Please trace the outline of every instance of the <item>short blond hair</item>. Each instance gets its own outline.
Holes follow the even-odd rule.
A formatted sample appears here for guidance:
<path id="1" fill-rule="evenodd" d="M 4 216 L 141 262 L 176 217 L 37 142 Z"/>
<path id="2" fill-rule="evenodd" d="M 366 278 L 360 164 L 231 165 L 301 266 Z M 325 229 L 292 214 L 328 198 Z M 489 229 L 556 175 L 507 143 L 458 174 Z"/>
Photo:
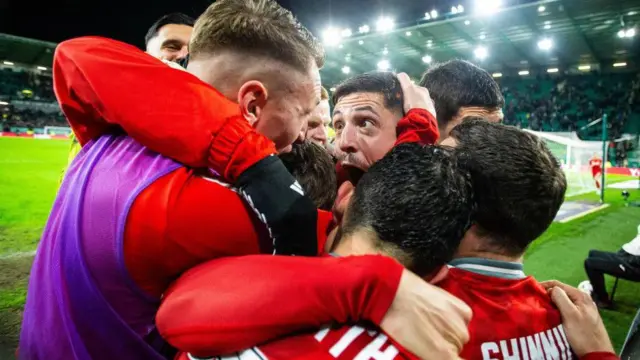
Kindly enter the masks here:
<path id="1" fill-rule="evenodd" d="M 307 71 L 310 65 L 309 59 L 313 58 L 319 69 L 324 63 L 324 50 L 316 39 L 291 13 L 272 0 L 218 0 L 207 8 L 205 12 L 196 21 L 189 49 L 191 58 L 195 58 L 201 55 L 212 55 L 226 50 L 242 52 L 250 56 L 266 57 L 280 61 L 301 71 Z"/>

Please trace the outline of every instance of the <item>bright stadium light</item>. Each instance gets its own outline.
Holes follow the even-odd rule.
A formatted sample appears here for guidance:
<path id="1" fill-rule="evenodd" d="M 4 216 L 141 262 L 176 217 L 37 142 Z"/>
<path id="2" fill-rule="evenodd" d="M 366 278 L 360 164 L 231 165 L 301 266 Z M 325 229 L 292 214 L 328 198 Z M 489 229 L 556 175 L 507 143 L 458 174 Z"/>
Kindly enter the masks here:
<path id="1" fill-rule="evenodd" d="M 502 0 L 476 0 L 475 8 L 477 13 L 481 15 L 489 15 L 494 13 L 498 11 L 502 6 Z"/>
<path id="2" fill-rule="evenodd" d="M 385 47 L 383 50 L 383 55 L 387 55 L 388 53 L 388 49 Z"/>
<path id="3" fill-rule="evenodd" d="M 457 7 L 458 13 L 463 13 L 464 11 L 464 7 L 462 5 L 458 5 Z"/>
<path id="4" fill-rule="evenodd" d="M 389 17 L 383 16 L 381 17 L 380 17 L 376 23 L 376 30 L 379 32 L 388 32 L 394 29 L 395 27 L 395 23 L 393 19 Z"/>
<path id="5" fill-rule="evenodd" d="M 544 29 L 547 30 L 549 30 L 551 27 L 551 21 L 545 21 L 544 25 Z"/>
<path id="6" fill-rule="evenodd" d="M 349 37 L 353 34 L 352 33 L 351 29 L 347 28 L 341 31 L 341 35 L 343 38 L 345 37 Z"/>
<path id="7" fill-rule="evenodd" d="M 10 105 L 9 104 L 8 102 L 0 101 L 0 106 Z"/>
<path id="8" fill-rule="evenodd" d="M 496 72 L 498 73 L 494 73 L 493 72 L 492 77 L 497 78 L 499 78 L 503 76 L 502 73 Z"/>
<path id="9" fill-rule="evenodd" d="M 538 42 L 538 48 L 545 51 L 549 51 L 553 46 L 553 42 L 551 39 L 547 38 L 544 38 L 539 41 Z"/>
<path id="10" fill-rule="evenodd" d="M 422 57 L 422 60 L 423 62 L 428 64 L 432 62 L 432 57 L 428 55 L 426 55 Z"/>
<path id="11" fill-rule="evenodd" d="M 336 90 L 336 88 L 335 87 L 331 87 L 330 90 L 330 92 L 335 92 Z"/>
<path id="12" fill-rule="evenodd" d="M 529 71 L 527 70 L 522 70 L 524 71 L 520 71 L 519 70 L 518 75 L 522 76 L 526 76 L 529 75 Z"/>
<path id="13" fill-rule="evenodd" d="M 7 61 L 3 61 L 3 64 L 8 66 L 12 66 L 15 65 L 13 62 Z"/>
<path id="14" fill-rule="evenodd" d="M 468 26 L 468 24 L 469 26 L 471 22 L 469 20 L 465 20 L 464 24 Z"/>
<path id="15" fill-rule="evenodd" d="M 548 71 L 546 72 L 551 73 L 556 73 L 560 70 L 557 68 L 550 68 L 546 70 Z"/>
<path id="16" fill-rule="evenodd" d="M 627 65 L 627 63 L 625 62 L 618 62 L 613 64 L 613 67 L 626 67 Z"/>
<path id="17" fill-rule="evenodd" d="M 425 18 L 426 20 L 430 20 L 431 18 L 430 14 L 428 12 L 426 13 L 425 14 Z"/>
<path id="18" fill-rule="evenodd" d="M 474 54 L 476 58 L 480 60 L 484 60 L 488 55 L 488 51 L 486 47 L 482 46 L 478 46 L 474 51 Z"/>
<path id="19" fill-rule="evenodd" d="M 336 46 L 340 43 L 341 38 L 341 34 L 339 29 L 333 27 L 329 27 L 322 32 L 322 39 L 324 44 L 329 47 Z"/>
<path id="20" fill-rule="evenodd" d="M 622 29 L 618 31 L 617 36 L 620 38 L 624 38 L 626 35 L 626 33 L 624 29 Z"/>
<path id="21" fill-rule="evenodd" d="M 454 15 L 458 13 L 458 11 L 457 7 L 453 6 L 451 8 L 451 13 L 454 14 Z"/>
<path id="22" fill-rule="evenodd" d="M 46 71 L 47 69 L 46 67 L 42 66 L 37 66 L 37 69 L 42 71 Z"/>
<path id="23" fill-rule="evenodd" d="M 363 40 L 359 40 L 358 43 L 359 45 L 363 45 L 364 43 L 364 41 Z"/>
<path id="24" fill-rule="evenodd" d="M 433 9 L 432 11 L 431 9 L 430 15 L 432 19 L 436 19 L 438 17 L 438 13 L 437 10 Z"/>
<path id="25" fill-rule="evenodd" d="M 369 26 L 367 25 L 362 25 L 364 26 L 360 26 L 358 31 L 360 32 L 358 33 L 364 34 L 368 33 L 370 30 Z"/>
<path id="26" fill-rule="evenodd" d="M 350 72 L 350 67 L 348 66 L 343 66 L 341 70 L 342 70 L 342 73 L 347 74 L 351 73 Z"/>
<path id="27" fill-rule="evenodd" d="M 486 35 L 485 33 L 481 33 L 479 36 L 480 41 L 481 40 L 485 40 L 486 39 Z"/>
<path id="28" fill-rule="evenodd" d="M 546 7 L 542 5 L 538 7 L 538 12 L 542 13 L 543 12 L 546 10 Z"/>
<path id="29" fill-rule="evenodd" d="M 378 70 L 382 71 L 386 71 L 390 69 L 391 66 L 388 60 L 382 60 L 378 62 L 377 65 Z"/>
<path id="30" fill-rule="evenodd" d="M 635 28 L 629 28 L 631 29 L 627 29 L 625 33 L 625 36 L 628 38 L 634 37 L 636 32 L 635 33 Z"/>
<path id="31" fill-rule="evenodd" d="M 409 37 L 413 34 L 412 33 L 411 31 L 406 31 L 405 35 Z"/>
<path id="32" fill-rule="evenodd" d="M 582 65 L 578 66 L 578 68 L 580 71 L 588 71 L 592 68 L 591 67 L 590 65 Z"/>

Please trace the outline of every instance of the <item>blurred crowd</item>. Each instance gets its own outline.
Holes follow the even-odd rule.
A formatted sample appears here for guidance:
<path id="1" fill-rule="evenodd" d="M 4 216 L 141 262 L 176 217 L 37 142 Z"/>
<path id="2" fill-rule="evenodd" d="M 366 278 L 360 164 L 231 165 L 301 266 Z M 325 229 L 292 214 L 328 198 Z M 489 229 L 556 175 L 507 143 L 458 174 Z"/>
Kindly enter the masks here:
<path id="1" fill-rule="evenodd" d="M 547 75 L 534 78 L 506 78 L 498 79 L 505 98 L 504 123 L 522 128 L 527 128 L 538 131 L 577 131 L 582 139 L 599 140 L 601 137 L 601 124 L 588 125 L 593 121 L 602 117 L 603 113 L 608 113 L 608 139 L 613 140 L 618 139 L 625 133 L 637 134 L 639 129 L 634 129 L 632 124 L 640 124 L 640 74 L 591 74 L 568 76 Z M 54 102 L 55 98 L 52 89 L 52 81 L 50 76 L 42 74 L 10 69 L 0 69 L 0 99 L 6 101 Z M 44 111 L 22 107 L 5 106 L 0 109 L 0 114 L 3 130 L 29 131 L 47 126 L 68 126 L 61 111 Z M 628 153 L 634 149 L 634 141 L 620 141 L 611 143 L 609 155 L 613 162 L 622 164 L 626 162 Z"/>

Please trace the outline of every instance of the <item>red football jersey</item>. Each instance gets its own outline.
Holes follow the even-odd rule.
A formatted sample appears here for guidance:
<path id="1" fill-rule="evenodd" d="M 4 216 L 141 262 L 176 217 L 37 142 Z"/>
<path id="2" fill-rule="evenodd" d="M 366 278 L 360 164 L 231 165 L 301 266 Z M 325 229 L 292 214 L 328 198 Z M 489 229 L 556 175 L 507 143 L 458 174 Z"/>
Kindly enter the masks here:
<path id="1" fill-rule="evenodd" d="M 466 302 L 472 308 L 473 316 L 469 326 L 470 338 L 460 356 L 467 360 L 502 360 L 571 359 L 575 358 L 569 345 L 561 323 L 561 315 L 542 286 L 532 277 L 524 277 L 520 279 L 513 279 L 484 275 L 454 267 L 450 269 L 448 276 L 440 285 L 444 289 Z"/>
<path id="2" fill-rule="evenodd" d="M 357 325 L 352 326 L 345 326 L 335 329 L 325 328 L 314 334 L 305 334 L 288 337 L 230 355 L 206 358 L 200 358 L 184 353 L 178 355 L 176 360 L 195 360 L 199 359 L 216 360 L 291 360 L 296 359 L 319 360 L 367 360 L 371 359 L 382 360 L 405 359 L 416 359 L 415 357 L 392 343 L 387 335 L 380 331 Z"/>

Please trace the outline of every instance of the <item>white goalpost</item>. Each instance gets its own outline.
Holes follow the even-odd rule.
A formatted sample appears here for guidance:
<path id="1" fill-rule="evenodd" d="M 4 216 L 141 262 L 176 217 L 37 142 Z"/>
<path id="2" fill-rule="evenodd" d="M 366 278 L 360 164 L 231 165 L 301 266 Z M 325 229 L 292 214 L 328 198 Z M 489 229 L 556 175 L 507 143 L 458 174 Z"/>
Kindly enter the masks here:
<path id="1" fill-rule="evenodd" d="M 567 179 L 567 189 L 566 196 L 570 197 L 596 191 L 600 195 L 603 187 L 598 191 L 595 184 L 589 163 L 590 159 L 597 154 L 603 161 L 603 170 L 605 172 L 606 154 L 603 154 L 603 145 L 602 141 L 588 141 L 580 140 L 575 132 L 541 132 L 524 129 L 529 132 L 543 139 L 551 151 L 561 163 Z"/>

